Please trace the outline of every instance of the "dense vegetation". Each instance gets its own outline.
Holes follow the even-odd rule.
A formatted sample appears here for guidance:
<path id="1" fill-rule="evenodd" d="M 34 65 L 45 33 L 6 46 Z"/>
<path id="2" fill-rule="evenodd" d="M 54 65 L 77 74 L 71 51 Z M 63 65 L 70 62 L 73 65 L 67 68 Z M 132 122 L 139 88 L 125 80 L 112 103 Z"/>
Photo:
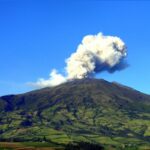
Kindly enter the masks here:
<path id="1" fill-rule="evenodd" d="M 88 79 L 76 80 L 51 88 L 46 88 L 19 95 L 14 95 L 4 96 L 0 98 L 0 141 L 11 141 L 22 142 L 26 141 L 39 142 L 44 142 L 62 146 L 72 143 L 80 142 L 93 143 L 96 145 L 101 145 L 106 148 L 125 149 L 137 149 L 137 147 L 141 149 L 146 147 L 150 147 L 150 96 L 139 92 L 135 90 L 119 84 L 117 83 L 111 83 L 104 80 Z"/>

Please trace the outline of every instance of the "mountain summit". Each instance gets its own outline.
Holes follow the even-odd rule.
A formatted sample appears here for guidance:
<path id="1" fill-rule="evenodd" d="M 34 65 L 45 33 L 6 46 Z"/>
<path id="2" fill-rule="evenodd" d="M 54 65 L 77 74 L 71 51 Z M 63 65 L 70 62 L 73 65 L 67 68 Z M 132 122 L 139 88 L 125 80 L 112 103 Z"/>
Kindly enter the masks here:
<path id="1" fill-rule="evenodd" d="M 82 79 L 68 82 L 55 87 L 45 88 L 29 92 L 24 94 L 4 96 L 0 97 L 0 140 L 7 141 L 11 140 L 18 141 L 44 141 L 42 140 L 50 141 L 61 144 L 65 144 L 74 141 L 81 142 L 79 141 L 93 142 L 108 145 L 119 145 L 128 143 L 140 145 L 141 143 L 148 144 L 150 141 L 150 96 L 142 93 L 131 88 L 115 82 L 110 82 L 100 79 Z"/>

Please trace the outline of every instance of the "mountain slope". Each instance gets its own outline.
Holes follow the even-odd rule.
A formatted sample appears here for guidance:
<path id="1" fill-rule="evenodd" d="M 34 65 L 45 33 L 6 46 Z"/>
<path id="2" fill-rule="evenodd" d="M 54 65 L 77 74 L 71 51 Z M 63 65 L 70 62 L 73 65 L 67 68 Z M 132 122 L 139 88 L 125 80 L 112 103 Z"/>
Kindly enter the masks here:
<path id="1" fill-rule="evenodd" d="M 119 146 L 128 144 L 142 146 L 141 143 L 145 145 L 149 145 L 150 139 L 150 96 L 142 93 L 133 89 L 114 82 L 111 83 L 104 80 L 92 79 L 85 79 L 81 80 L 74 80 L 52 88 L 46 88 L 18 95 L 12 95 L 0 97 L 0 139 L 3 140 L 28 141 L 43 141 L 43 140 L 65 144 L 71 141 L 82 141 L 98 143 L 109 145 L 119 145 Z"/>

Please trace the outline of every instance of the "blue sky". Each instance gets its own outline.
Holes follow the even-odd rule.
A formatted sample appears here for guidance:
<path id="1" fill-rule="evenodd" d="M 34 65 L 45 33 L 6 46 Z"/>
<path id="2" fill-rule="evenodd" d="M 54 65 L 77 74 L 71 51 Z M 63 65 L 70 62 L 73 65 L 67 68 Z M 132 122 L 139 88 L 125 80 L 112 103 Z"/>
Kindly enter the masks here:
<path id="1" fill-rule="evenodd" d="M 97 78 L 102 78 L 111 81 L 116 81 L 146 93 L 150 94 L 150 52 L 149 48 L 150 34 L 150 1 L 121 1 L 83 0 L 30 0 L 0 0 L 0 70 L 0 95 L 22 93 L 33 89 L 25 84 L 28 82 L 35 82 L 39 77 L 48 78 L 49 72 L 54 68 L 58 69 L 62 74 L 64 71 L 65 63 L 65 59 L 69 57 L 71 53 L 75 51 L 83 36 L 90 34 L 96 34 L 101 31 L 105 35 L 112 35 L 119 36 L 126 44 L 128 48 L 128 55 L 127 60 L 130 66 L 124 70 L 110 74 L 106 72 L 97 75 Z"/>

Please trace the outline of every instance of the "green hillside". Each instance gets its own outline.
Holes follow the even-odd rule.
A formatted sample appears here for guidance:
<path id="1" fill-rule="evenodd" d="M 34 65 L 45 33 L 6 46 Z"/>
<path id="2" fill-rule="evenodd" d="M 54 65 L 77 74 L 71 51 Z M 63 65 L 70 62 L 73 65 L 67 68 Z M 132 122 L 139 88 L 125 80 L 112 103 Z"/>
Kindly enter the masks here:
<path id="1" fill-rule="evenodd" d="M 11 95 L 0 97 L 0 141 L 33 142 L 45 142 L 60 146 L 64 146 L 71 143 L 85 142 L 90 143 L 99 144 L 108 149 L 146 149 L 150 149 L 150 96 L 137 91 L 131 88 L 115 83 L 108 82 L 104 80 L 92 79 L 85 79 L 83 80 L 79 80 L 71 81 L 53 88 L 46 88 L 18 95 Z"/>

